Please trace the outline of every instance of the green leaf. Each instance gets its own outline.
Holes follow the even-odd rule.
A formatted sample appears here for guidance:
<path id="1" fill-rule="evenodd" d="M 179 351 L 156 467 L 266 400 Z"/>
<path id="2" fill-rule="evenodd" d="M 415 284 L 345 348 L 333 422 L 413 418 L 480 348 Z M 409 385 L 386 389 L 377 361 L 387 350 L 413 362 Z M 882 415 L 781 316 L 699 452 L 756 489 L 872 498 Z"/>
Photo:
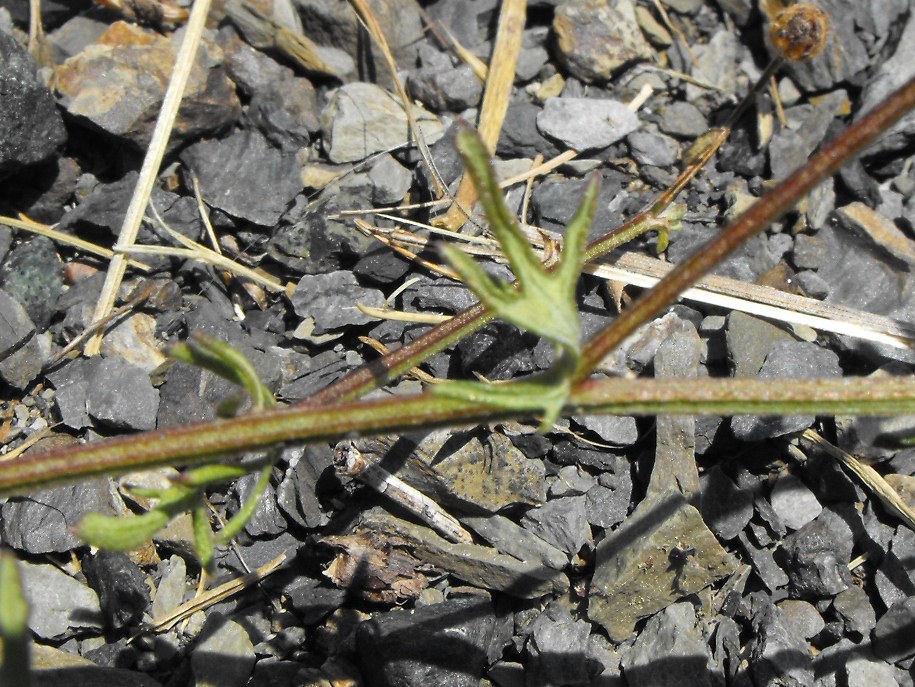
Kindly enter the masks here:
<path id="1" fill-rule="evenodd" d="M 259 502 L 268 485 L 272 474 L 273 461 L 262 467 L 258 480 L 252 492 L 238 511 L 215 536 L 215 542 L 221 545 L 226 544 L 238 535 L 255 512 Z"/>
<path id="2" fill-rule="evenodd" d="M 457 143 L 493 233 L 497 239 L 517 280 L 517 287 L 493 279 L 470 257 L 451 244 L 442 248 L 445 256 L 467 285 L 496 316 L 523 329 L 544 337 L 556 347 L 556 361 L 546 373 L 506 384 L 499 385 L 457 381 L 441 383 L 434 387 L 434 393 L 506 409 L 539 411 L 544 417 L 540 431 L 548 430 L 558 417 L 565 403 L 581 349 L 579 316 L 574 292 L 581 272 L 588 232 L 596 213 L 599 185 L 596 175 L 589 183 L 581 203 L 567 228 L 559 263 L 553 271 L 544 267 L 508 209 L 490 166 L 485 146 L 474 132 L 466 129 L 458 132 Z"/>
<path id="3" fill-rule="evenodd" d="M 229 344 L 204 334 L 197 333 L 189 341 L 173 346 L 168 353 L 173 358 L 209 370 L 243 388 L 251 398 L 253 407 L 258 410 L 272 406 L 276 403 L 269 389 L 262 384 L 256 372 L 248 359 L 236 349 Z"/>
<path id="4" fill-rule="evenodd" d="M 143 514 L 133 517 L 107 516 L 97 513 L 87 513 L 75 528 L 76 534 L 83 540 L 96 547 L 118 551 L 129 551 L 140 547 L 168 523 L 172 516 L 163 510 L 155 509 Z"/>
<path id="5" fill-rule="evenodd" d="M 214 535 L 210 525 L 208 512 L 206 506 L 201 503 L 192 510 L 192 528 L 194 535 L 194 540 L 195 552 L 202 567 L 207 570 L 211 570 L 214 560 Z"/>
<path id="6" fill-rule="evenodd" d="M 22 588 L 18 565 L 15 556 L 8 550 L 0 548 L 0 640 L 0 685 L 7 687 L 27 687 L 30 683 L 29 672 L 30 637 L 28 629 L 29 605 Z"/>

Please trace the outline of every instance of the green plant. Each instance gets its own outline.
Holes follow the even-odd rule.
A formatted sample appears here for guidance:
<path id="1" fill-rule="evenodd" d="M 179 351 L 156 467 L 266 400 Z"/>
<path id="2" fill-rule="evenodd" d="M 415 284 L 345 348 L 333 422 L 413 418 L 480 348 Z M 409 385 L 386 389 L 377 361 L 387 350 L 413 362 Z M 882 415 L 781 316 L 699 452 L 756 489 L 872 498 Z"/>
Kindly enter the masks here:
<path id="1" fill-rule="evenodd" d="M 250 394 L 255 411 L 241 416 L 68 448 L 0 463 L 0 496 L 22 494 L 50 485 L 164 465 L 190 466 L 213 463 L 243 451 L 270 450 L 285 443 L 336 439 L 354 434 L 392 432 L 412 428 L 485 422 L 542 415 L 541 429 L 548 429 L 561 413 L 684 414 L 902 414 L 915 412 L 915 380 L 911 377 L 878 380 L 868 379 L 763 381 L 734 379 L 669 380 L 589 378 L 605 355 L 748 238 L 787 211 L 825 177 L 833 173 L 915 105 L 915 79 L 843 133 L 800 170 L 774 188 L 707 245 L 679 266 L 588 343 L 580 344 L 573 292 L 581 265 L 637 234 L 652 229 L 666 231 L 677 216 L 663 215 L 673 195 L 587 247 L 583 242 L 592 219 L 597 188 L 592 182 L 570 226 L 560 263 L 552 269 L 542 267 L 522 238 L 497 189 L 482 144 L 469 132 L 462 132 L 459 144 L 492 227 L 519 281 L 516 286 L 495 282 L 457 249 L 446 249 L 446 255 L 483 302 L 437 327 L 417 341 L 356 372 L 297 406 L 267 410 L 272 401 L 245 361 L 227 346 L 204 339 L 195 340 L 172 353 L 181 359 L 210 368 L 239 383 Z M 544 336 L 557 347 L 554 366 L 541 376 L 499 385 L 477 382 L 447 382 L 431 392 L 376 400 L 356 400 L 369 391 L 388 382 L 497 317 Z M 248 470 L 233 465 L 212 465 L 188 470 L 171 488 L 155 493 L 160 505 L 147 515 L 119 522 L 90 517 L 80 530 L 90 541 L 117 548 L 129 548 L 147 537 L 177 511 L 190 509 L 195 515 L 198 552 L 204 562 L 211 560 L 213 544 L 225 542 L 243 525 L 244 511 L 215 537 L 200 500 L 206 485 L 239 476 Z M 7 604 L 15 621 L 16 597 L 11 595 L 9 582 L 0 604 Z M 260 486 L 266 485 L 273 462 L 267 459 L 261 469 Z M 5 580 L 13 580 L 8 555 L 0 563 Z"/>

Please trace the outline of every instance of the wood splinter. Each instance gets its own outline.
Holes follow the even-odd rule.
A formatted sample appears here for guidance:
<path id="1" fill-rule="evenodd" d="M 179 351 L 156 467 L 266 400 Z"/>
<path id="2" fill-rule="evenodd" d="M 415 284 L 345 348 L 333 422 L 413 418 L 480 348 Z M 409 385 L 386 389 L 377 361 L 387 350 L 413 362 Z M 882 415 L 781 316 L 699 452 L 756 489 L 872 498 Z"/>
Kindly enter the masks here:
<path id="1" fill-rule="evenodd" d="M 338 443 L 334 451 L 334 465 L 339 474 L 355 478 L 391 499 L 420 518 L 447 539 L 456 543 L 473 544 L 472 535 L 452 516 L 446 512 L 434 501 L 378 465 L 366 459 L 352 441 L 346 440 Z"/>

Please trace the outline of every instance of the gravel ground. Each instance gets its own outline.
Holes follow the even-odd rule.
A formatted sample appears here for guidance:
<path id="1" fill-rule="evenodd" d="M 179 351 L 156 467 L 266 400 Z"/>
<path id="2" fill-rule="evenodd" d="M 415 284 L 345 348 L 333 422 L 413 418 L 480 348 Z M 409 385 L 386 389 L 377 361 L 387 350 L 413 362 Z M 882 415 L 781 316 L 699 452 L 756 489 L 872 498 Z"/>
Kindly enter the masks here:
<path id="1" fill-rule="evenodd" d="M 194 597 L 201 571 L 192 552 L 190 516 L 179 516 L 142 548 L 128 554 L 89 550 L 69 530 L 87 511 L 121 515 L 149 506 L 124 484 L 163 485 L 175 471 L 164 470 L 0 500 L 0 540 L 20 555 L 38 661 L 37 684 L 250 687 L 281 685 L 451 686 L 672 685 L 908 686 L 915 649 L 915 535 L 832 458 L 797 436 L 809 427 L 874 467 L 904 496 L 914 492 L 915 449 L 886 448 L 877 438 L 911 430 L 914 418 L 715 417 L 651 418 L 574 416 L 544 435 L 521 423 L 283 449 L 265 496 L 235 544 L 219 551 L 213 587 L 286 555 L 287 566 L 235 595 L 210 601 L 175 623 L 155 624 Z M 32 232 L 0 228 L 0 454 L 42 436 L 34 450 L 214 418 L 233 387 L 206 371 L 167 362 L 162 350 L 200 331 L 241 349 L 281 402 L 302 400 L 378 355 L 364 337 L 392 347 L 415 340 L 429 324 L 377 319 L 353 307 L 355 303 L 425 315 L 457 313 L 474 302 L 463 286 L 409 261 L 357 230 L 345 212 L 431 200 L 431 176 L 407 137 L 407 120 L 383 63 L 347 4 L 333 0 L 257 2 L 287 34 L 305 35 L 317 44 L 323 67 L 305 70 L 254 37 L 236 1 L 213 12 L 151 201 L 164 223 L 184 238 L 207 241 L 193 185 L 204 201 L 220 249 L 239 263 L 270 274 L 280 290 L 232 277 L 183 255 L 137 254 L 148 270 L 129 269 L 118 303 L 145 293 L 105 334 L 101 355 L 86 359 L 57 354 L 90 323 L 107 261 Z M 496 152 L 496 172 L 506 179 L 570 149 L 580 154 L 532 184 L 528 221 L 561 233 L 594 169 L 603 180 L 595 237 L 641 209 L 674 179 L 693 140 L 724 120 L 767 63 L 766 16 L 751 0 L 531 0 L 511 101 Z M 89 2 L 42 1 L 48 40 L 40 69 L 27 51 L 28 3 L 0 1 L 0 214 L 53 225 L 67 235 L 110 247 L 118 233 L 162 101 L 178 32 L 134 24 Z M 665 260 L 678 263 L 770 184 L 800 166 L 820 144 L 914 73 L 915 14 L 912 0 L 818 0 L 834 29 L 821 57 L 784 67 L 776 76 L 782 118 L 770 91 L 680 198 L 686 210 L 682 229 L 671 234 Z M 911 162 L 915 117 L 908 117 L 856 162 L 718 268 L 717 275 L 888 318 L 910 334 L 915 326 L 915 174 Z M 604 365 L 615 374 L 658 376 L 838 377 L 851 374 L 913 374 L 914 350 L 684 300 L 641 331 Z M 475 121 L 483 89 L 477 76 L 439 42 L 444 31 L 486 60 L 499 14 L 496 0 L 371 1 L 417 108 L 415 116 L 444 182 L 455 185 L 461 166 L 452 145 L 457 121 Z M 495 322 L 424 364 L 432 376 L 507 379 L 549 366 L 549 347 L 532 335 Z M 377 460 L 442 506 L 474 534 L 471 543 L 451 543 L 372 490 L 334 469 L 335 451 Z M 590 335 L 609 322 L 639 289 L 587 275 L 579 287 L 583 332 Z M 230 517 L 255 487 L 255 475 L 209 493 L 215 516 Z M 142 245 L 177 245 L 152 221 L 139 234 Z M 652 257 L 658 248 L 653 233 L 626 248 Z M 414 221 L 429 222 L 441 207 L 401 213 Z M 524 188 L 516 183 L 507 196 L 520 211 Z M 400 226 L 387 217 L 365 216 L 380 227 Z M 416 391 L 420 382 L 408 378 L 395 391 Z"/>

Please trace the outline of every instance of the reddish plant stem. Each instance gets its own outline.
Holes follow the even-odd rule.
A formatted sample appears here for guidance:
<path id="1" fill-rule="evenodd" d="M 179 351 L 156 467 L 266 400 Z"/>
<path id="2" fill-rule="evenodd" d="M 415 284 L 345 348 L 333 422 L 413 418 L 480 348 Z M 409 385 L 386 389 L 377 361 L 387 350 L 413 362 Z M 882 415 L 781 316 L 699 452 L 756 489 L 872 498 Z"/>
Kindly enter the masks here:
<path id="1" fill-rule="evenodd" d="M 0 464 L 0 497 L 28 493 L 60 483 L 75 482 L 97 476 L 114 476 L 137 470 L 170 465 L 184 466 L 217 461 L 241 452 L 262 450 L 289 442 L 326 441 L 354 435 L 399 432 L 413 429 L 497 421 L 508 418 L 523 418 L 539 412 L 539 399 L 531 399 L 531 409 L 504 410 L 459 399 L 451 399 L 427 393 L 350 402 L 325 408 L 287 408 L 225 420 L 189 425 L 75 446 L 36 455 L 24 455 Z M 835 414 L 886 415 L 915 413 L 915 385 L 911 376 L 886 379 L 860 378 L 804 380 L 712 379 L 591 379 L 580 383 L 569 398 L 566 412 L 638 414 L 723 414 L 746 413 L 777 414 Z"/>
<path id="2" fill-rule="evenodd" d="M 601 332 L 590 341 L 583 353 L 577 376 L 578 381 L 585 378 L 603 359 L 639 326 L 654 316 L 752 236 L 759 232 L 788 211 L 824 179 L 835 173 L 846 162 L 858 154 L 915 105 L 915 77 L 865 116 L 845 129 L 840 135 L 810 159 L 806 165 L 778 184 L 721 233 L 707 243 L 674 269 Z"/>

